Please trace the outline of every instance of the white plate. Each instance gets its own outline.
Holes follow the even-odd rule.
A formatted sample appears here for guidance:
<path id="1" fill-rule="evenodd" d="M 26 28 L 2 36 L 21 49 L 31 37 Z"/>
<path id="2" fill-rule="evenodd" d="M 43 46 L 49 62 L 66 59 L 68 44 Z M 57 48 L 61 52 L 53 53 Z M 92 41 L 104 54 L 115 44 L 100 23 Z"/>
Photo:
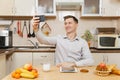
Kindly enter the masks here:
<path id="1" fill-rule="evenodd" d="M 73 73 L 78 72 L 77 68 L 74 68 L 74 70 L 62 70 L 62 67 L 60 67 L 60 72 L 69 73 Z"/>

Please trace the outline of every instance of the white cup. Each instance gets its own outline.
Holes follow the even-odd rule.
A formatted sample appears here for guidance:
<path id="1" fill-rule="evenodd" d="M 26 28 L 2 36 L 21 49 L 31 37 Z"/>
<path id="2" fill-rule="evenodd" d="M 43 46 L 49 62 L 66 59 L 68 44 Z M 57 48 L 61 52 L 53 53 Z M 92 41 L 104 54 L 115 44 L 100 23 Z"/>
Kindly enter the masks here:
<path id="1" fill-rule="evenodd" d="M 50 71 L 50 63 L 46 63 L 44 64 L 43 65 L 43 71 Z"/>

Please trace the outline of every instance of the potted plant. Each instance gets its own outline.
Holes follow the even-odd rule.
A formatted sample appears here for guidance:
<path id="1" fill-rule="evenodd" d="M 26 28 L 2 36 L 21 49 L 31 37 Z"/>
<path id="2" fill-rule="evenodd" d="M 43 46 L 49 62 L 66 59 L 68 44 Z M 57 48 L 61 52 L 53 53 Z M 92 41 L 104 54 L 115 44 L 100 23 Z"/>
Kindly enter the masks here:
<path id="1" fill-rule="evenodd" d="M 83 36 L 82 34 L 82 38 L 86 40 L 88 43 L 89 48 L 90 46 L 91 40 L 93 39 L 93 35 L 92 34 L 89 30 L 86 30 L 84 34 Z"/>

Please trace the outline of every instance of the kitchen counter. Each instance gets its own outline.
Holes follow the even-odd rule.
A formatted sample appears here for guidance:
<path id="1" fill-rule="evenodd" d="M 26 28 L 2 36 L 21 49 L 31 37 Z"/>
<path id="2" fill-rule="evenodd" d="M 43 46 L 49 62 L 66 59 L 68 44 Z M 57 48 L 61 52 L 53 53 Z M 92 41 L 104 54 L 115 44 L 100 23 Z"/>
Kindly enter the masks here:
<path id="1" fill-rule="evenodd" d="M 4 49 L 0 49 L 0 55 L 6 55 L 11 54 L 15 52 L 54 52 L 55 50 L 55 48 L 37 48 L 39 49 L 28 47 L 24 48 L 26 47 L 22 48 L 21 47 L 19 48 L 12 48 Z"/>
<path id="2" fill-rule="evenodd" d="M 120 76 L 118 75 L 111 74 L 107 76 L 102 77 L 104 76 L 99 76 L 95 74 L 95 67 L 84 67 L 78 68 L 78 72 L 76 73 L 61 73 L 59 72 L 59 68 L 58 68 L 54 66 L 50 69 L 52 70 L 48 72 L 45 72 L 43 71 L 41 66 L 37 66 L 36 69 L 38 69 L 39 73 L 39 77 L 35 79 L 29 79 L 21 78 L 18 80 L 120 80 Z M 2 79 L 3 80 L 17 80 L 13 78 L 12 78 L 10 74 L 9 75 Z M 90 71 L 88 73 L 84 73 L 80 72 L 80 68 L 81 70 L 82 68 L 87 69 Z"/>
<path id="3" fill-rule="evenodd" d="M 91 53 L 120 53 L 120 49 L 100 49 L 92 48 L 90 49 Z"/>
<path id="4" fill-rule="evenodd" d="M 16 47 L 18 48 L 14 47 L 16 48 L 2 49 L 0 49 L 0 55 L 4 55 L 11 54 L 14 52 L 55 52 L 55 48 L 54 47 L 50 48 L 52 47 L 45 47 L 41 48 L 43 47 L 37 49 L 29 47 Z M 118 49 L 113 49 L 111 50 L 107 49 L 109 50 L 104 49 L 102 50 L 101 48 L 101 50 L 93 48 L 90 48 L 91 53 L 120 53 L 120 50 Z"/>
<path id="5" fill-rule="evenodd" d="M 15 48 L 10 48 L 8 49 L 0 49 L 0 55 L 5 55 L 12 54 L 15 50 Z"/>
<path id="6" fill-rule="evenodd" d="M 4 53 L 6 51 L 4 50 L 0 50 L 0 54 Z"/>
<path id="7" fill-rule="evenodd" d="M 55 52 L 55 48 L 17 48 L 16 47 L 15 52 Z"/>
<path id="8" fill-rule="evenodd" d="M 37 52 L 45 52 L 43 51 L 48 52 L 55 52 L 55 47 L 50 48 L 48 47 L 44 48 L 46 47 L 42 48 L 38 48 L 38 49 L 31 48 L 33 49 L 29 48 L 16 48 L 15 51 L 17 52 L 21 51 L 19 52 L 27 52 L 25 51 L 30 52 L 28 51 L 32 52 L 30 51 Z M 120 49 L 102 49 L 90 48 L 91 53 L 120 53 Z"/>

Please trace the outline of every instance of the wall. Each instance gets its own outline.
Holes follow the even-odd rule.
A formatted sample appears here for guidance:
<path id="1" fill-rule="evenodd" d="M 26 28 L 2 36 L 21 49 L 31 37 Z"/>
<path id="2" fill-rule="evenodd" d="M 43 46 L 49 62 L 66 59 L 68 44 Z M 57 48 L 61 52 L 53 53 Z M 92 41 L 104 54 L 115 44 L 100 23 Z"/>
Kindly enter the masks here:
<path id="1" fill-rule="evenodd" d="M 85 18 L 80 18 L 80 12 L 78 11 L 59 11 L 58 10 L 57 15 L 55 19 L 51 19 L 46 21 L 49 25 L 51 27 L 52 31 L 50 35 L 50 36 L 54 36 L 60 34 L 64 34 L 65 32 L 64 27 L 64 23 L 62 19 L 64 15 L 71 14 L 76 16 L 79 20 L 79 26 L 77 31 L 79 36 L 83 35 L 84 31 L 87 29 L 88 29 L 94 34 L 97 27 L 115 27 L 119 29 L 120 29 L 120 19 L 114 18 L 87 18 L 83 19 Z M 37 38 L 28 38 L 26 37 L 26 33 L 24 29 L 24 36 L 23 38 L 18 35 L 16 31 L 17 29 L 16 21 L 14 21 L 13 25 L 9 28 L 14 31 L 13 35 L 14 37 L 13 42 L 14 40 L 14 44 L 12 45 L 17 46 L 29 46 L 33 45 L 27 40 L 29 39 L 35 42 L 39 42 L 35 39 Z M 23 25 L 23 20 L 22 22 L 22 27 Z M 32 25 L 31 24 L 31 29 L 32 29 Z M 32 30 L 31 31 L 32 34 Z M 39 45 L 41 45 L 40 43 Z"/>

